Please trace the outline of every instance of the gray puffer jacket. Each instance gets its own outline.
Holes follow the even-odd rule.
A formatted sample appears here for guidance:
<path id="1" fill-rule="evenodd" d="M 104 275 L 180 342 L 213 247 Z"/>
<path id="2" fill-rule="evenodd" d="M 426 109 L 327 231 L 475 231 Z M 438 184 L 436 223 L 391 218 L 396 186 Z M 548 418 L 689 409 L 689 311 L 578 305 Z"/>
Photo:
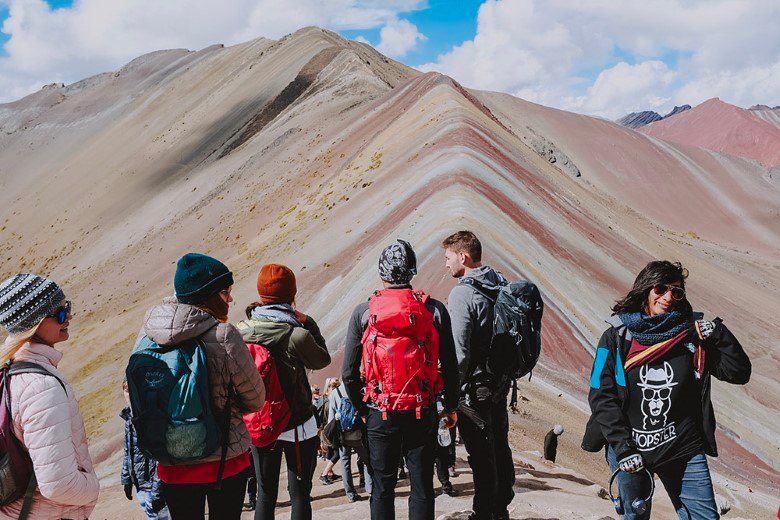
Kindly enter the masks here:
<path id="1" fill-rule="evenodd" d="M 458 284 L 451 290 L 448 300 L 448 309 L 450 316 L 457 360 L 460 386 L 465 385 L 467 376 L 472 381 L 490 378 L 485 371 L 486 353 L 492 339 L 493 321 L 493 302 L 463 280 L 467 278 L 472 278 L 487 289 L 494 290 L 507 280 L 498 272 L 488 266 L 482 266 L 471 270 L 460 279 Z"/>
<path id="2" fill-rule="evenodd" d="M 175 345 L 196 337 L 200 339 L 205 347 L 213 408 L 216 414 L 221 414 L 225 408 L 229 387 L 234 386 L 235 396 L 231 404 L 231 414 L 227 456 L 228 459 L 241 455 L 249 450 L 251 444 L 250 437 L 243 420 L 243 414 L 261 410 L 265 400 L 265 387 L 246 345 L 237 329 L 231 323 L 221 323 L 211 315 L 195 306 L 178 303 L 175 298 L 168 298 L 160 305 L 152 307 L 147 313 L 136 346 L 145 335 L 160 345 Z M 194 462 L 199 463 L 220 460 L 221 446 L 210 456 Z"/>

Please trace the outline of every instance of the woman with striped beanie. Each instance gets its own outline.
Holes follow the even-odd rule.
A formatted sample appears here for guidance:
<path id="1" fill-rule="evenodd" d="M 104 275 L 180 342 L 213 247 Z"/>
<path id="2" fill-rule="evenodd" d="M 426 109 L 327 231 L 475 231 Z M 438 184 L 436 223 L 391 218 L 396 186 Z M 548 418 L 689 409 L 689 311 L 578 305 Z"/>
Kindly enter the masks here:
<path id="1" fill-rule="evenodd" d="M 27 495 L 0 507 L 0 517 L 45 519 L 54 518 L 86 519 L 93 510 L 98 497 L 99 485 L 88 450 L 86 434 L 83 419 L 73 389 L 57 367 L 63 355 L 55 345 L 68 339 L 72 308 L 60 287 L 51 280 L 31 274 L 18 274 L 0 284 L 0 323 L 9 334 L 0 348 L 0 363 L 11 365 L 25 363 L 28 369 L 12 376 L 9 384 L 12 431 L 16 439 L 22 439 L 31 459 L 34 473 Z"/>

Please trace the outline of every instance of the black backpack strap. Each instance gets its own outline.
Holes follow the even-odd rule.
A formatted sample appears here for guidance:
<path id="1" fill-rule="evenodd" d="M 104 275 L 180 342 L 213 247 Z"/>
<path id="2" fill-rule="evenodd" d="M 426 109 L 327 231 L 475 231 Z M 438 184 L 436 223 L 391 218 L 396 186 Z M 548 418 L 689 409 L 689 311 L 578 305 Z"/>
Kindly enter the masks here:
<path id="1" fill-rule="evenodd" d="M 34 471 L 33 471 L 25 493 L 23 503 L 18 519 L 21 520 L 27 520 L 32 506 L 33 498 L 35 490 L 37 487 L 37 481 L 36 476 Z"/>
<path id="2" fill-rule="evenodd" d="M 221 488 L 224 470 L 226 462 L 227 452 L 229 440 L 231 413 L 231 402 L 234 392 L 234 388 L 232 384 L 229 384 L 225 408 L 224 411 L 224 426 L 223 430 L 220 462 L 215 485 L 215 490 L 220 490 Z"/>
<path id="3" fill-rule="evenodd" d="M 11 363 L 10 368 L 8 372 L 9 376 L 26 373 L 32 373 L 45 375 L 53 377 L 57 380 L 67 395 L 67 390 L 62 380 L 57 376 L 36 363 L 19 361 Z"/>
<path id="4" fill-rule="evenodd" d="M 495 304 L 498 295 L 498 291 L 493 291 L 485 287 L 480 283 L 471 277 L 462 277 L 458 283 L 472 287 L 476 291 L 486 297 L 491 303 Z"/>

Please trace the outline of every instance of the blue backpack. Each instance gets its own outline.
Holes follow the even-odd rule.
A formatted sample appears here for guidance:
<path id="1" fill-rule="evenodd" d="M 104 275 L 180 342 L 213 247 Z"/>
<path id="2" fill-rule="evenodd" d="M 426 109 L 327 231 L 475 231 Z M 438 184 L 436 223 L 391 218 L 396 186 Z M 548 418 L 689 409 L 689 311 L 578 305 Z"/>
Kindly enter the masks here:
<path id="1" fill-rule="evenodd" d="M 360 424 L 359 414 L 347 395 L 342 395 L 340 388 L 335 388 L 340 398 L 340 402 L 338 410 L 339 418 L 339 424 L 341 432 L 349 432 L 359 428 Z"/>
<path id="2" fill-rule="evenodd" d="M 211 455 L 220 445 L 220 429 L 212 409 L 205 349 L 198 339 L 172 346 L 160 346 L 145 336 L 130 357 L 126 373 L 132 413 L 132 422 L 138 437 L 138 446 L 163 465 L 175 465 L 198 460 Z M 229 398 L 225 414 L 229 420 Z M 226 443 L 223 447 L 223 460 L 226 450 Z"/>
<path id="3" fill-rule="evenodd" d="M 356 448 L 363 446 L 363 439 L 362 422 L 357 411 L 348 396 L 342 394 L 339 388 L 335 388 L 340 398 L 338 410 L 339 419 L 338 423 L 340 431 L 340 445 L 345 447 Z"/>

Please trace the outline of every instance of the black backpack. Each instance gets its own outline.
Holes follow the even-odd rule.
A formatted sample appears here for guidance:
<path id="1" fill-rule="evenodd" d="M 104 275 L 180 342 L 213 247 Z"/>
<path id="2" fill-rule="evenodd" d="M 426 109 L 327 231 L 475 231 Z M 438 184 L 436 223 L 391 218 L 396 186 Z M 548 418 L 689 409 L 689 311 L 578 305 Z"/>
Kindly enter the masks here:
<path id="1" fill-rule="evenodd" d="M 463 277 L 460 282 L 470 286 L 490 300 L 494 304 L 493 333 L 491 343 L 487 355 L 487 370 L 501 379 L 515 380 L 528 374 L 530 380 L 532 371 L 538 360 L 541 350 L 541 324 L 544 306 L 540 293 L 536 285 L 526 281 L 502 284 L 497 289 L 489 289 L 470 277 Z M 513 405 L 516 401 L 516 384 L 513 396 Z"/>

